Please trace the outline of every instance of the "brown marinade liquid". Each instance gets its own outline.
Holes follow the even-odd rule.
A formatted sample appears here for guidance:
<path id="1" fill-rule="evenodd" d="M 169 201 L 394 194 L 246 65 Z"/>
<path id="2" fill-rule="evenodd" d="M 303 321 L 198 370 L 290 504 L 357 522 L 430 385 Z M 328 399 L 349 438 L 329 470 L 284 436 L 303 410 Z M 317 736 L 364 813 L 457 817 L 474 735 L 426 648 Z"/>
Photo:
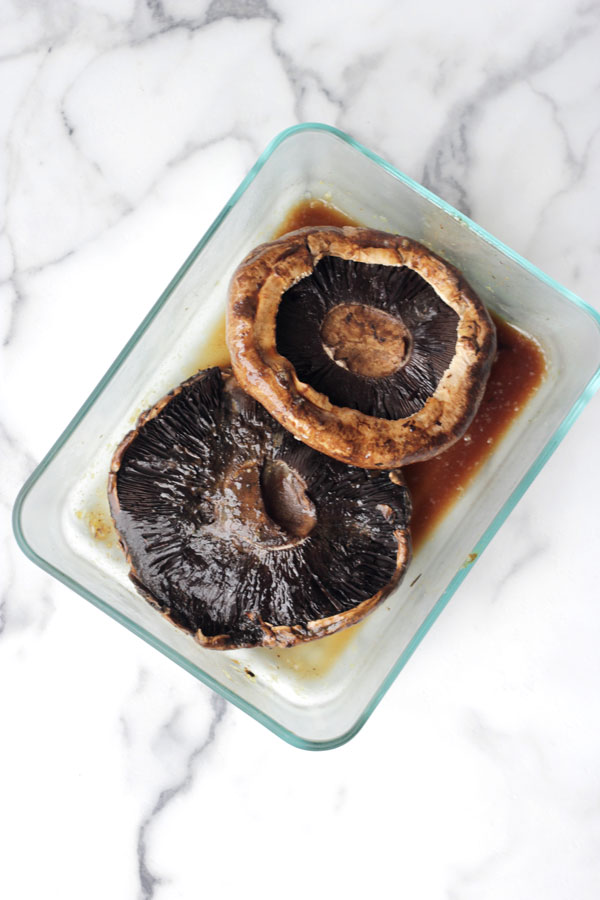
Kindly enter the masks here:
<path id="1" fill-rule="evenodd" d="M 404 467 L 403 474 L 411 493 L 413 504 L 413 515 L 411 527 L 413 545 L 416 549 L 462 492 L 526 403 L 536 391 L 542 380 L 546 370 L 544 357 L 539 344 L 492 313 L 497 332 L 498 350 L 478 412 L 463 438 L 440 455 L 424 462 Z"/>
<path id="2" fill-rule="evenodd" d="M 346 225 L 357 226 L 357 222 L 336 208 L 321 200 L 308 200 L 301 203 L 290 211 L 274 235 L 274 239 L 297 229 L 310 226 L 321 226 L 326 225 L 340 227 Z"/>
<path id="3" fill-rule="evenodd" d="M 465 488 L 526 403 L 539 387 L 546 370 L 543 353 L 538 343 L 497 316 L 492 314 L 497 331 L 498 351 L 479 410 L 467 432 L 456 444 L 438 456 L 424 462 L 404 467 L 403 473 L 412 496 L 413 510 L 411 525 L 413 548 L 417 549 Z M 342 226 L 360 224 L 340 211 L 320 200 L 310 200 L 300 204 L 290 212 L 277 232 L 276 237 L 302 227 L 320 225 Z"/>

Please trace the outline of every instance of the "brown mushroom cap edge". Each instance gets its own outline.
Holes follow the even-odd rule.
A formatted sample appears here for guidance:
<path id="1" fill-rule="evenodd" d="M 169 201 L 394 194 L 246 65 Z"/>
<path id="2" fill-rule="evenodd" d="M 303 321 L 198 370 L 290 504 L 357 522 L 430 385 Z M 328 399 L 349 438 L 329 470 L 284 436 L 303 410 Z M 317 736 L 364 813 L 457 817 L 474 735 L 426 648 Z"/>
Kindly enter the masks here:
<path id="1" fill-rule="evenodd" d="M 495 329 L 487 310 L 457 270 L 422 245 L 406 237 L 369 229 L 346 226 L 342 227 L 303 228 L 254 249 L 238 267 L 231 282 L 227 318 L 227 341 L 234 371 L 241 386 L 266 407 L 273 417 L 307 445 L 343 462 L 367 468 L 394 468 L 433 457 L 463 436 L 476 411 L 483 394 L 496 349 Z M 417 412 L 405 418 L 392 420 L 374 417 L 353 409 L 333 405 L 327 397 L 299 379 L 292 363 L 276 351 L 276 320 L 283 293 L 312 272 L 319 261 L 327 255 L 358 262 L 392 266 L 406 266 L 420 275 L 458 316 L 456 350 L 434 393 Z"/>

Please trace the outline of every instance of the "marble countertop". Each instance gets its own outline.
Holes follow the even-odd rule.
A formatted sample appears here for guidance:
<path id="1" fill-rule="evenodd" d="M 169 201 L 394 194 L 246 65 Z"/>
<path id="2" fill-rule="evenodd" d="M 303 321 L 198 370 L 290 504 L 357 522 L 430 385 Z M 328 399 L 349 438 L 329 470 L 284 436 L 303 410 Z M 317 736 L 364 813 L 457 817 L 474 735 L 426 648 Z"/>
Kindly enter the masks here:
<path id="1" fill-rule="evenodd" d="M 433 190 L 599 310 L 600 102 L 600 6 L 571 0 L 529 2 L 407 4 L 384 0 L 335 4 L 273 0 L 101 0 L 22 4 L 6 0 L 0 13 L 1 133 L 0 327 L 2 332 L 0 638 L 0 895 L 13 900 L 37 897 L 167 900 L 200 896 L 405 896 L 415 900 L 597 899 L 600 894 L 600 594 L 598 574 L 600 400 L 592 401 L 507 521 L 362 731 L 339 750 L 316 754 L 295 750 L 30 563 L 17 549 L 10 527 L 10 508 L 22 483 L 99 380 L 133 330 L 271 138 L 299 121 L 322 121 L 339 127 Z"/>

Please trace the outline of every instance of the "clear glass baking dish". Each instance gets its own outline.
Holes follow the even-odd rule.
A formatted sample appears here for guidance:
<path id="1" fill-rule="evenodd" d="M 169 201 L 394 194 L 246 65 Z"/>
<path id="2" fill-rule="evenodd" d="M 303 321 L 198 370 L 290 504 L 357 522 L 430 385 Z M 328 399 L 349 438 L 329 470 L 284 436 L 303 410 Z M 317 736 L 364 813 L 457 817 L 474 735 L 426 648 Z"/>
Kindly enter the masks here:
<path id="1" fill-rule="evenodd" d="M 456 590 L 470 568 L 577 417 L 600 381 L 600 316 L 586 304 L 444 202 L 335 128 L 305 123 L 280 133 L 263 153 L 76 416 L 23 487 L 14 507 L 14 528 L 19 545 L 32 560 L 293 745 L 308 749 L 327 749 L 343 744 L 359 730 Z M 512 324 L 538 339 L 547 359 L 547 378 L 465 491 L 416 554 L 404 583 L 361 625 L 313 644 L 288 650 L 209 651 L 202 648 L 159 615 L 133 588 L 111 524 L 106 497 L 106 483 L 111 454 L 142 411 L 199 368 L 221 361 L 214 335 L 222 323 L 230 275 L 249 248 L 271 238 L 291 208 L 308 197 L 325 199 L 362 224 L 411 236 L 459 267 L 487 305 Z"/>

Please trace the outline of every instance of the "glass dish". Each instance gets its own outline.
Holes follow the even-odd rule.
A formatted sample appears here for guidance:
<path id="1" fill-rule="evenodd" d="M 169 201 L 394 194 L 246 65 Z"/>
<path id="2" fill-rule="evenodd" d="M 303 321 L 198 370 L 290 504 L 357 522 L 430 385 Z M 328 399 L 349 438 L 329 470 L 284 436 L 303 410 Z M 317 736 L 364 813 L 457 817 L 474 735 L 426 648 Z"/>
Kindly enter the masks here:
<path id="1" fill-rule="evenodd" d="M 340 746 L 359 730 L 456 590 L 469 569 L 530 484 L 598 386 L 600 358 L 600 317 L 586 304 L 481 229 L 457 211 L 339 131 L 325 125 L 303 124 L 284 131 L 269 145 L 76 416 L 24 486 L 14 506 L 14 528 L 20 546 L 32 560 L 290 743 L 308 750 Z M 362 224 L 411 236 L 459 267 L 488 307 L 541 342 L 549 368 L 544 382 L 458 500 L 418 552 L 402 585 L 362 625 L 304 647 L 277 651 L 258 649 L 221 652 L 203 649 L 154 610 L 133 588 L 111 524 L 106 497 L 106 483 L 111 454 L 142 411 L 199 368 L 211 363 L 211 337 L 222 321 L 230 274 L 249 249 L 271 238 L 291 208 L 308 197 L 325 199 Z"/>

